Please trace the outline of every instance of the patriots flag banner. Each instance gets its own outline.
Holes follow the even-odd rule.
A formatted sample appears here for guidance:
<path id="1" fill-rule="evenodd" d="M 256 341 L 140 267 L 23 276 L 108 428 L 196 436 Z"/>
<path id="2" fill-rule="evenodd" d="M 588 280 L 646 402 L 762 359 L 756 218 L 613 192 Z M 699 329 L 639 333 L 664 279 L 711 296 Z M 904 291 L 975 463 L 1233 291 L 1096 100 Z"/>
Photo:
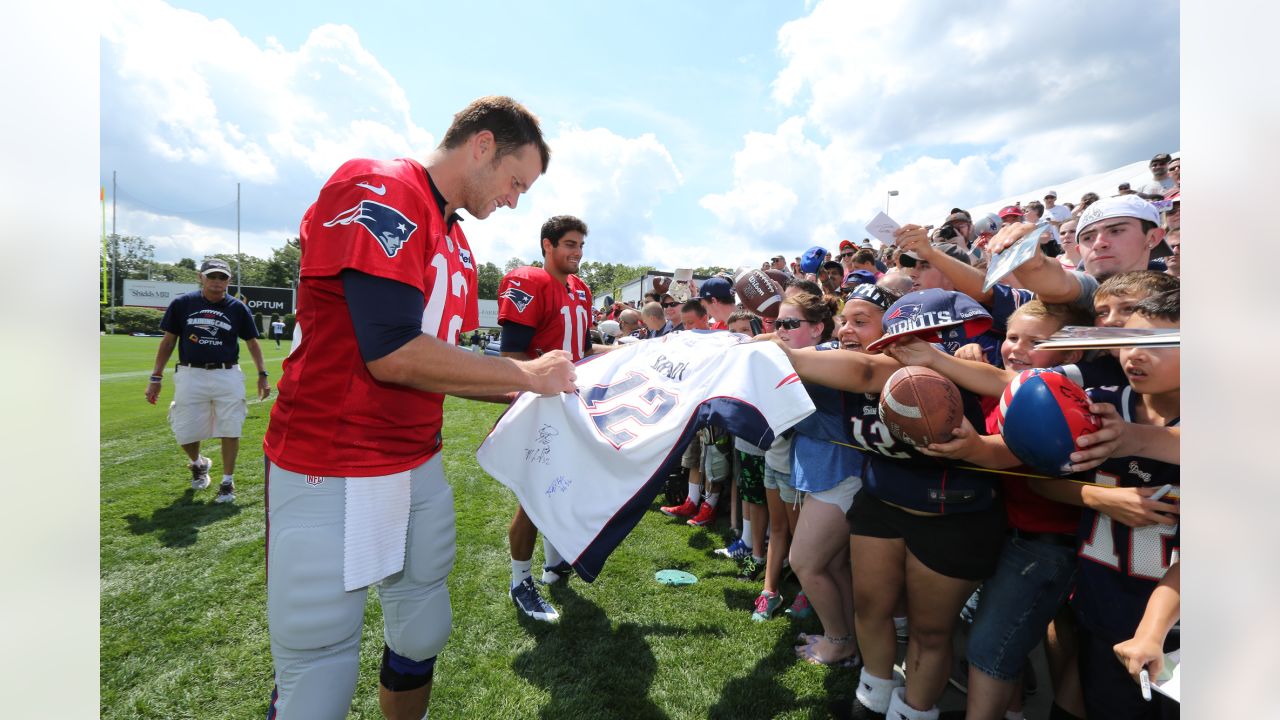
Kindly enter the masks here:
<path id="1" fill-rule="evenodd" d="M 480 467 L 513 491 L 536 526 L 572 564 L 576 572 L 589 583 L 597 577 L 609 555 L 633 529 L 662 488 L 667 475 L 699 428 L 712 423 L 764 450 L 777 436 L 814 411 L 814 405 L 782 351 L 771 342 L 753 343 L 745 336 L 727 332 L 681 331 L 588 358 L 577 364 L 577 392 L 552 396 L 522 394 L 502 416 L 476 453 Z"/>

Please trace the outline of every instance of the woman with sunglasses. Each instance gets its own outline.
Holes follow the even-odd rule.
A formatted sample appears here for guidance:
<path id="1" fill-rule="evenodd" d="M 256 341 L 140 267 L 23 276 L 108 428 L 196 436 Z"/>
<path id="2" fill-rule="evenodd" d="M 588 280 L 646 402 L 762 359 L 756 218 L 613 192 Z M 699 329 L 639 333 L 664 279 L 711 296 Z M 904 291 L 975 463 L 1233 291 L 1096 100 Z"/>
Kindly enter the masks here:
<path id="1" fill-rule="evenodd" d="M 933 458 L 892 437 L 878 416 L 879 393 L 891 374 L 902 367 L 895 359 L 865 349 L 882 336 L 885 311 L 907 308 L 920 293 L 912 293 L 897 304 L 872 284 L 855 287 L 845 302 L 842 346 L 856 352 L 830 353 L 785 349 L 802 380 L 865 395 L 852 404 L 847 432 L 867 458 L 861 472 L 863 484 L 848 513 L 856 630 L 864 665 L 853 705 L 853 717 L 933 718 L 937 716 L 936 704 L 948 680 L 951 656 L 951 635 L 961 607 L 981 580 L 993 574 L 1004 535 L 1004 514 L 989 475 L 964 468 L 974 464 L 1006 467 L 1017 462 L 990 443 L 982 442 L 958 462 Z M 905 584 L 910 632 L 907 654 L 908 677 L 905 689 L 895 677 L 896 641 L 892 613 Z M 975 395 L 964 393 L 966 419 L 962 433 L 975 434 L 972 427 L 983 418 Z"/>
<path id="2" fill-rule="evenodd" d="M 853 589 L 845 538 L 847 531 L 845 516 L 861 483 L 863 454 L 853 447 L 846 431 L 846 417 L 855 398 L 835 389 L 805 382 L 817 411 L 795 426 L 791 452 L 792 478 L 795 489 L 805 496 L 796 521 L 790 551 L 790 564 L 823 628 L 822 635 L 801 635 L 802 643 L 794 649 L 798 656 L 813 664 L 852 666 L 858 661 L 853 621 Z M 784 299 L 774 331 L 787 348 L 816 348 L 821 351 L 839 350 L 841 344 L 830 341 L 834 328 L 835 300 L 804 293 Z"/>

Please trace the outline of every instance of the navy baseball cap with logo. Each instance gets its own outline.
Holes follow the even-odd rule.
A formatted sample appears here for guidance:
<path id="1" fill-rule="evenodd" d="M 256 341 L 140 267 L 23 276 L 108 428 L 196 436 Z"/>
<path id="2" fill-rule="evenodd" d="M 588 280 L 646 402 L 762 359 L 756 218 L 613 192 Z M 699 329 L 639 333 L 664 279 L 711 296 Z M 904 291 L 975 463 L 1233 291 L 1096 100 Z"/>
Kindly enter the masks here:
<path id="1" fill-rule="evenodd" d="M 201 266 L 200 273 L 203 276 L 207 276 L 212 273 L 221 273 L 231 277 L 230 267 L 226 261 L 216 258 L 212 258 L 204 261 Z"/>
<path id="2" fill-rule="evenodd" d="M 868 283 L 874 284 L 876 281 L 876 277 L 871 271 L 862 269 L 852 271 L 845 275 L 841 286 L 846 288 Z"/>
<path id="3" fill-rule="evenodd" d="M 699 288 L 699 295 L 700 299 L 715 299 L 726 302 L 734 302 L 734 297 L 731 281 L 721 276 L 714 276 L 702 282 Z"/>
<path id="4" fill-rule="evenodd" d="M 883 316 L 882 325 L 885 335 L 866 346 L 867 351 L 874 352 L 906 336 L 914 336 L 931 343 L 966 341 L 988 330 L 992 324 L 992 316 L 980 305 L 962 293 L 933 288 L 907 293 L 888 309 Z"/>
<path id="5" fill-rule="evenodd" d="M 802 255 L 800 263 L 800 271 L 807 274 L 816 273 L 826 259 L 827 251 L 823 248 L 819 246 L 814 246 L 809 249 Z"/>

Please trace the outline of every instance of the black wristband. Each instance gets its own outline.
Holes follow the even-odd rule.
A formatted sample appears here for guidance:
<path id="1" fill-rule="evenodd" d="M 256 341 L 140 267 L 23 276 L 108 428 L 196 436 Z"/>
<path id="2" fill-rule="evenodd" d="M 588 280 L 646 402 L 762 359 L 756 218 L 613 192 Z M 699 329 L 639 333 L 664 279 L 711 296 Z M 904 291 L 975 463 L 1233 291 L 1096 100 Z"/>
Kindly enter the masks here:
<path id="1" fill-rule="evenodd" d="M 265 370 L 261 370 L 263 371 L 259 371 L 258 376 L 262 378 L 266 378 L 270 374 Z"/>
<path id="2" fill-rule="evenodd" d="M 150 375 L 150 382 L 158 383 L 162 381 L 163 377 L 160 375 Z"/>

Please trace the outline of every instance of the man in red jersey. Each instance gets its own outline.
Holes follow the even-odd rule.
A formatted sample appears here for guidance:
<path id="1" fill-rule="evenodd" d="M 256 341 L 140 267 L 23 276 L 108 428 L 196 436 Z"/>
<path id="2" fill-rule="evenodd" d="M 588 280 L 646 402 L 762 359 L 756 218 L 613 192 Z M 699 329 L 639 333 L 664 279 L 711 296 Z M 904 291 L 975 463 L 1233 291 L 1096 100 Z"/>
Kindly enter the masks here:
<path id="1" fill-rule="evenodd" d="M 567 354 L 557 350 L 527 362 L 476 356 L 456 347 L 459 334 L 478 326 L 476 261 L 459 224 L 458 208 L 481 220 L 500 207 L 513 207 L 546 168 L 550 157 L 536 117 L 510 97 L 484 97 L 458 112 L 439 146 L 427 160 L 349 160 L 333 174 L 302 219 L 298 323 L 306 330 L 286 362 L 264 442 L 267 459 L 267 607 L 276 685 L 268 718 L 346 718 L 356 683 L 367 587 L 378 584 L 385 626 L 379 701 L 385 717 L 420 719 L 427 710 L 436 656 L 448 638 L 451 616 L 446 580 L 456 553 L 453 502 L 440 457 L 443 393 L 476 397 L 526 390 L 546 394 L 573 390 L 574 371 Z"/>
<path id="2" fill-rule="evenodd" d="M 498 322 L 501 327 L 501 352 L 503 356 L 518 359 L 537 358 L 552 350 L 564 350 L 574 362 L 604 348 L 592 345 L 588 334 L 592 311 L 592 296 L 589 288 L 575 273 L 579 269 L 588 228 L 583 221 L 573 216 L 561 215 L 548 219 L 541 228 L 542 268 L 527 266 L 517 268 L 504 275 L 499 288 Z M 558 620 L 558 611 L 542 598 L 534 583 L 531 572 L 537 529 L 522 507 L 518 506 L 509 528 L 512 574 L 509 594 L 516 607 L 531 619 L 550 622 Z M 544 536 L 543 542 L 545 557 L 542 583 L 553 583 L 569 575 L 571 566 Z"/>

